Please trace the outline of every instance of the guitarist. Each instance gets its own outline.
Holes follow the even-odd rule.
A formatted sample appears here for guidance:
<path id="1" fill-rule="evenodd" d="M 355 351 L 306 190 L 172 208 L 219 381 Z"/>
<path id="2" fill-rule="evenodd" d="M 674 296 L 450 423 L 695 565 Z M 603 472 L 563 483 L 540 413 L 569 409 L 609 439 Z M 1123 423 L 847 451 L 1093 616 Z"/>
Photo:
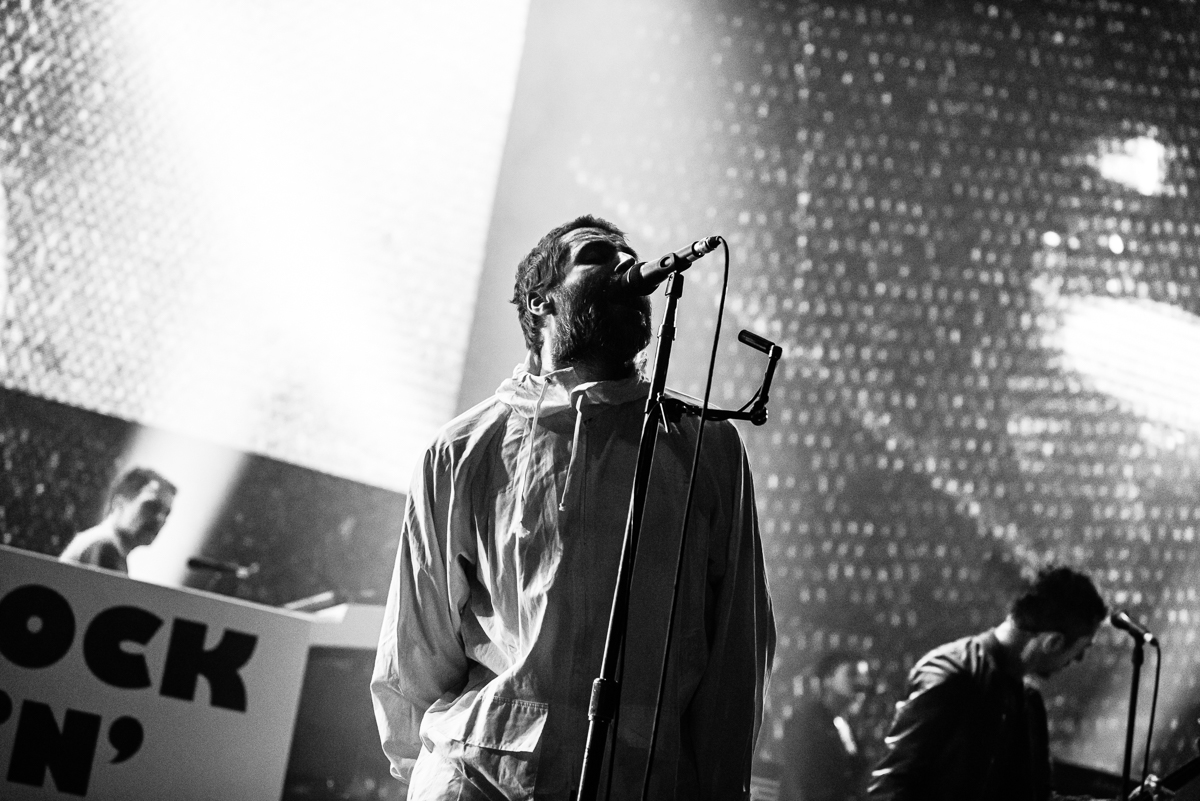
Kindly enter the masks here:
<path id="1" fill-rule="evenodd" d="M 908 697 L 899 705 L 886 741 L 887 753 L 873 772 L 868 797 L 885 801 L 1045 801 L 1063 797 L 1052 794 L 1046 711 L 1041 695 L 1029 677 L 1047 678 L 1084 658 L 1108 610 L 1089 576 L 1064 566 L 1042 569 L 1030 587 L 1012 603 L 1004 621 L 991 630 L 937 647 L 920 659 L 909 674 Z M 1149 780 L 1130 797 L 1142 801 L 1171 797 L 1156 781 Z"/>

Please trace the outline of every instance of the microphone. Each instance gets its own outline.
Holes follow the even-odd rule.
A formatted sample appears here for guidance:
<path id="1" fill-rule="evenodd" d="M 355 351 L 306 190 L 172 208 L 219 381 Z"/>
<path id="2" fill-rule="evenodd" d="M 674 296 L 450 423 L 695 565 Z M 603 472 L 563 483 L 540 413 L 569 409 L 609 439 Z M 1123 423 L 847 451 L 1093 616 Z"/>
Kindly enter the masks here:
<path id="1" fill-rule="evenodd" d="M 1123 611 L 1112 614 L 1109 619 L 1111 624 L 1116 628 L 1120 629 L 1127 632 L 1136 639 L 1153 646 L 1158 647 L 1158 642 L 1155 636 L 1142 626 L 1132 620 L 1126 612 Z"/>
<path id="2" fill-rule="evenodd" d="M 252 564 L 248 567 L 231 562 L 222 561 L 202 556 L 194 556 L 187 559 L 187 568 L 194 570 L 207 570 L 220 573 L 232 573 L 239 579 L 246 579 L 258 572 L 259 568 L 257 563 Z"/>
<path id="3" fill-rule="evenodd" d="M 651 262 L 637 262 L 619 276 L 618 285 L 625 293 L 644 296 L 652 293 L 670 274 L 686 270 L 692 263 L 716 249 L 721 240 L 717 235 L 700 240 Z"/>

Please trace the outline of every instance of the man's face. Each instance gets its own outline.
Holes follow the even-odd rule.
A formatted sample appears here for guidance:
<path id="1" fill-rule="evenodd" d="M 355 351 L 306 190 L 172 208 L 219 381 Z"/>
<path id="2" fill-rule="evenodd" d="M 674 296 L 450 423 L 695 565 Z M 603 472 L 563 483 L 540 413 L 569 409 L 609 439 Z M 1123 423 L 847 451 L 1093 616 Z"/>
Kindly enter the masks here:
<path id="1" fill-rule="evenodd" d="M 145 485 L 135 498 L 128 499 L 118 499 L 114 508 L 115 516 L 115 528 L 122 536 L 130 540 L 133 546 L 148 545 L 152 543 L 165 523 L 171 511 L 175 494 L 158 481 L 151 481 Z"/>
<path id="2" fill-rule="evenodd" d="M 825 682 L 830 694 L 840 708 L 835 710 L 841 714 L 856 715 L 860 710 L 872 686 L 869 665 L 865 659 L 854 662 L 847 662 L 838 666 Z"/>
<path id="3" fill-rule="evenodd" d="M 1032 672 L 1042 678 L 1048 678 L 1075 662 L 1081 662 L 1094 641 L 1094 632 L 1086 634 L 1069 641 L 1066 636 L 1056 632 L 1045 632 L 1036 636 L 1045 638 L 1038 660 L 1032 667 Z"/>
<path id="4" fill-rule="evenodd" d="M 648 298 L 618 291 L 616 278 L 636 260 L 636 254 L 622 237 L 594 228 L 584 228 L 568 232 L 563 241 L 568 249 L 568 268 L 560 284 L 548 293 L 554 302 L 555 326 L 551 345 L 553 362 L 560 367 L 583 363 L 614 370 L 632 363 L 637 354 L 649 344 L 651 332 L 651 305 Z"/>

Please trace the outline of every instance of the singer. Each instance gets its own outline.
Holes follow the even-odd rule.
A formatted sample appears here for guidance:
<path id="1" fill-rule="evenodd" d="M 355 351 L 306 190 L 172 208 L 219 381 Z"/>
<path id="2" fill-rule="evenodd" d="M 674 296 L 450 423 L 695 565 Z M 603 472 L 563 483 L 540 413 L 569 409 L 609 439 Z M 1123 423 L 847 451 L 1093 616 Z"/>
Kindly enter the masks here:
<path id="1" fill-rule="evenodd" d="M 568 800 L 576 791 L 586 738 L 591 682 L 599 673 L 647 392 L 639 355 L 651 340 L 650 301 L 620 281 L 637 259 L 624 234 L 608 222 L 586 215 L 549 231 L 518 265 L 514 295 L 528 356 L 494 395 L 443 427 L 412 482 L 371 686 L 384 749 L 412 801 L 519 798 Z M 710 423 L 705 433 L 649 795 L 653 799 L 745 799 L 775 638 L 750 472 L 741 440 L 732 425 Z M 688 417 L 660 435 L 637 559 L 612 759 L 614 799 L 640 796 L 665 635 L 696 422 Z"/>
<path id="2" fill-rule="evenodd" d="M 149 545 L 154 541 L 170 515 L 176 493 L 176 487 L 155 471 L 136 466 L 120 476 L 110 491 L 106 517 L 94 527 L 76 534 L 59 557 L 59 561 L 103 568 L 128 574 L 127 557 L 134 548 Z"/>
<path id="3" fill-rule="evenodd" d="M 989 631 L 942 645 L 922 657 L 909 673 L 908 698 L 898 705 L 894 721 L 885 741 L 888 751 L 874 772 L 868 796 L 873 799 L 939 801 L 1045 801 L 1064 798 L 1052 793 L 1046 710 L 1040 692 L 1026 677 L 1048 678 L 1075 662 L 1082 661 L 1108 611 L 1090 578 L 1068 567 L 1043 568 L 1027 591 L 1012 602 L 1006 619 Z M 1130 796 L 1144 801 L 1158 797 L 1153 780 Z"/>

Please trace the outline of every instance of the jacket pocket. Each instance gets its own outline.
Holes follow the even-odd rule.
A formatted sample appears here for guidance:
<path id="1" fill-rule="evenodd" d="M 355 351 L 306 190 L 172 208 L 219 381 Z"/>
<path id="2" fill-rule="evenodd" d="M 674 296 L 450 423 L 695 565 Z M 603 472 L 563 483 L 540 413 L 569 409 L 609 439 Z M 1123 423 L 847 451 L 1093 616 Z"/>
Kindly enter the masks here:
<path id="1" fill-rule="evenodd" d="M 502 751 L 531 753 L 536 750 L 544 728 L 548 712 L 548 705 L 544 703 L 485 695 L 478 698 L 469 723 L 462 733 L 462 741 L 469 745 Z"/>

